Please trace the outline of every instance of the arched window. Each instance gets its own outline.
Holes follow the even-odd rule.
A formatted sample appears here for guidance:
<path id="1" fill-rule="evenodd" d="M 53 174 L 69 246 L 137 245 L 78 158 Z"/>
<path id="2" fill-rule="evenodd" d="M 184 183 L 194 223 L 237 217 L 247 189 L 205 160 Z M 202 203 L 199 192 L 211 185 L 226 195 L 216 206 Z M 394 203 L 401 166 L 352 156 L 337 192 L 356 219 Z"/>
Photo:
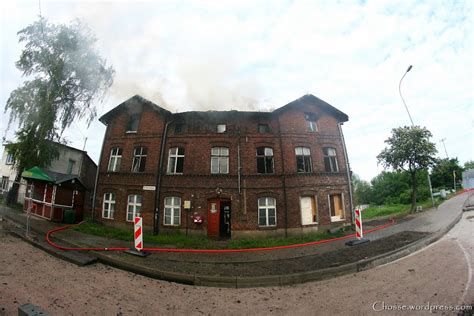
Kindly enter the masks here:
<path id="1" fill-rule="evenodd" d="M 274 159 L 273 150 L 272 148 L 264 147 L 258 147 L 257 150 L 257 172 L 263 174 L 269 174 L 274 173 Z"/>

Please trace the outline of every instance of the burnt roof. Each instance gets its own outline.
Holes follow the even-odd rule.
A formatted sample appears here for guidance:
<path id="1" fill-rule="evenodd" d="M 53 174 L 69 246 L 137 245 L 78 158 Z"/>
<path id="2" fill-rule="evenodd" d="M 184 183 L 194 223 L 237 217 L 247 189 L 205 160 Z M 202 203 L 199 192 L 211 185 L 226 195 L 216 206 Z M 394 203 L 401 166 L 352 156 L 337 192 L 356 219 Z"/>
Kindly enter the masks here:
<path id="1" fill-rule="evenodd" d="M 131 97 L 100 117 L 99 120 L 101 122 L 106 126 L 112 118 L 120 112 L 127 109 L 132 110 L 137 107 L 145 105 L 149 106 L 152 109 L 166 116 L 171 114 L 171 112 L 158 105 L 153 102 L 146 99 L 138 95 L 134 95 L 136 96 Z"/>
<path id="2" fill-rule="evenodd" d="M 321 108 L 322 110 L 330 113 L 343 122 L 348 121 L 348 115 L 339 110 L 326 102 L 310 94 L 307 94 L 271 112 L 259 111 L 239 111 L 235 110 L 225 111 L 191 111 L 175 113 L 172 113 L 164 108 L 138 95 L 132 97 L 117 106 L 99 118 L 99 119 L 103 124 L 107 125 L 114 116 L 121 111 L 127 109 L 129 110 L 144 105 L 148 105 L 154 110 L 165 116 L 172 116 L 174 120 L 185 119 L 191 116 L 195 118 L 200 118 L 205 119 L 210 118 L 216 120 L 228 118 L 229 115 L 233 115 L 245 118 L 255 118 L 268 117 L 275 114 L 278 115 L 283 112 L 293 108 L 297 108 L 304 105 L 314 105 Z"/>
<path id="3" fill-rule="evenodd" d="M 275 110 L 274 113 L 280 113 L 292 108 L 296 108 L 306 104 L 313 105 L 317 106 L 326 111 L 333 114 L 337 118 L 341 121 L 344 122 L 348 121 L 348 115 L 334 107 L 328 103 L 318 98 L 311 94 L 307 94 Z"/>

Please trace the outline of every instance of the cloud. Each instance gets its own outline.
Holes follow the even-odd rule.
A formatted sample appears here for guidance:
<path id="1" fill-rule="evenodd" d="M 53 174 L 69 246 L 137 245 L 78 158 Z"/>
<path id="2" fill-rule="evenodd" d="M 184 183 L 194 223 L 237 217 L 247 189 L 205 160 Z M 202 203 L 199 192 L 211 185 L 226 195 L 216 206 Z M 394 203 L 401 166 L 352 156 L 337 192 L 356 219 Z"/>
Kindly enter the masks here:
<path id="1" fill-rule="evenodd" d="M 245 110 L 278 108 L 308 92 L 316 95 L 348 114 L 351 120 L 343 126 L 353 171 L 368 180 L 379 172 L 375 157 L 383 148 L 392 128 L 408 124 L 409 120 L 398 92 L 399 81 L 409 64 L 415 65 L 403 81 L 402 91 L 416 124 L 425 126 L 433 132 L 435 141 L 445 137 L 448 149 L 463 162 L 473 158 L 472 134 L 473 130 L 473 40 L 472 1 L 441 2 L 359 1 L 330 2 L 312 1 L 199 1 L 119 2 L 42 2 L 43 12 L 53 22 L 66 22 L 75 18 L 82 18 L 97 36 L 99 52 L 118 70 L 115 81 L 106 101 L 99 109 L 104 113 L 134 94 L 139 94 L 173 111 L 220 109 L 240 109 Z M 34 20 L 37 7 L 25 2 L 4 4 L 13 14 L 2 19 L 2 33 L 9 44 L 16 41 L 16 31 Z M 10 44 L 2 47 L 2 84 L 7 83 L 1 94 L 2 102 L 20 80 L 12 65 L 20 48 Z M 81 127 L 84 134 L 101 135 L 105 128 L 97 122 L 88 131 Z M 101 144 L 87 141 L 92 155 L 97 161 Z M 82 148 L 82 136 L 69 132 L 76 145 Z"/>

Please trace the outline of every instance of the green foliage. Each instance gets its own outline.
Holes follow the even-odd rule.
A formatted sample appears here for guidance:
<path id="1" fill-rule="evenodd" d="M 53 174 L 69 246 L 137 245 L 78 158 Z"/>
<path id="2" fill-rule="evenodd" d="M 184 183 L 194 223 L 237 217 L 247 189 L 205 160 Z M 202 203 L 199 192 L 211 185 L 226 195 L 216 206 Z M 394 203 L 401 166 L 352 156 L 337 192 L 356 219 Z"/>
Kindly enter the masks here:
<path id="1" fill-rule="evenodd" d="M 354 198 L 356 206 L 357 205 L 368 204 L 371 202 L 371 198 L 373 193 L 372 188 L 369 182 L 360 179 L 357 175 L 353 175 L 352 179 L 353 181 Z"/>
<path id="2" fill-rule="evenodd" d="M 335 234 L 331 234 L 324 232 L 316 232 L 298 236 L 285 237 L 263 238 L 234 239 L 229 241 L 228 248 L 233 249 L 258 248 L 262 248 L 273 247 L 304 243 L 339 237 L 352 233 L 351 228 L 349 227 L 345 227 Z"/>
<path id="3" fill-rule="evenodd" d="M 393 205 L 388 205 L 372 207 L 363 210 L 362 213 L 362 217 L 364 220 L 382 216 L 386 216 L 390 215 L 397 216 L 405 214 L 410 210 L 410 205 L 404 204 L 391 204 Z"/>
<path id="4" fill-rule="evenodd" d="M 454 182 L 453 172 L 455 172 L 457 180 L 461 179 L 463 170 L 459 163 L 457 157 L 452 159 L 438 159 L 433 167 L 431 175 L 432 187 L 438 189 L 450 189 L 454 187 L 453 180 Z"/>
<path id="5" fill-rule="evenodd" d="M 415 210 L 417 198 L 417 172 L 421 170 L 426 169 L 434 163 L 434 156 L 437 152 L 435 144 L 428 140 L 433 135 L 426 128 L 422 128 L 418 126 L 408 127 L 404 127 L 396 128 L 392 129 L 392 135 L 385 142 L 388 146 L 377 156 L 378 162 L 386 168 L 391 168 L 396 171 L 405 171 L 409 172 L 411 180 L 411 211 Z"/>
<path id="6" fill-rule="evenodd" d="M 424 169 L 430 166 L 434 163 L 434 156 L 437 152 L 435 144 L 429 141 L 429 139 L 432 135 L 430 131 L 425 128 L 422 128 L 418 126 L 410 127 L 405 126 L 405 127 L 396 128 L 392 129 L 392 136 L 388 138 L 385 142 L 388 146 L 377 156 L 379 163 L 383 165 L 386 168 L 391 168 L 396 171 L 404 171 L 415 172 L 418 170 Z"/>
<path id="7" fill-rule="evenodd" d="M 39 20 L 18 32 L 20 42 L 25 45 L 16 66 L 27 79 L 22 86 L 12 91 L 5 105 L 5 112 L 10 111 L 9 125 L 16 120 L 19 125 L 16 143 L 22 143 L 12 147 L 8 150 L 13 154 L 15 166 L 20 173 L 29 166 L 35 165 L 44 166 L 49 164 L 54 158 L 56 153 L 49 141 L 60 141 L 62 133 L 74 120 L 86 118 L 89 124 L 96 116 L 94 102 L 102 99 L 107 89 L 111 86 L 114 71 L 96 52 L 93 47 L 96 40 L 85 26 L 76 21 L 69 26 L 49 24 L 45 18 Z"/>
<path id="8" fill-rule="evenodd" d="M 474 169 L 474 161 L 472 160 L 470 161 L 468 161 L 464 163 L 464 170 Z"/>

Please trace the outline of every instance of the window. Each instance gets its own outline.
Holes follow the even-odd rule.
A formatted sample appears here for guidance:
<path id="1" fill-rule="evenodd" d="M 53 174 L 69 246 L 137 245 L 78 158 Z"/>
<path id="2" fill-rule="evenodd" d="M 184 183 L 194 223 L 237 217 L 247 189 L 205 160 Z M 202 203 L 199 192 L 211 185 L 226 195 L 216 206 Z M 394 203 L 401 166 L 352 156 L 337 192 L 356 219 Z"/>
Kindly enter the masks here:
<path id="1" fill-rule="evenodd" d="M 9 183 L 9 177 L 3 176 L 2 179 L 1 186 L 1 190 L 4 191 L 8 191 Z"/>
<path id="2" fill-rule="evenodd" d="M 268 133 L 270 132 L 270 128 L 268 124 L 258 124 L 258 132 L 261 133 Z"/>
<path id="3" fill-rule="evenodd" d="M 118 147 L 116 147 L 111 149 L 110 157 L 109 161 L 108 170 L 110 172 L 116 172 L 120 171 L 120 167 L 122 158 L 122 149 Z"/>
<path id="4" fill-rule="evenodd" d="M 224 124 L 218 124 L 217 127 L 217 133 L 224 133 L 226 130 L 226 125 Z"/>
<path id="5" fill-rule="evenodd" d="M 147 153 L 147 148 L 145 147 L 135 147 L 132 168 L 132 172 L 144 172 L 145 170 L 146 161 Z"/>
<path id="6" fill-rule="evenodd" d="M 129 118 L 129 120 L 127 126 L 127 132 L 137 132 L 139 123 L 140 115 L 139 113 L 135 114 L 132 114 Z"/>
<path id="7" fill-rule="evenodd" d="M 258 222 L 259 226 L 276 226 L 276 202 L 274 198 L 266 197 L 258 199 Z"/>
<path id="8" fill-rule="evenodd" d="M 329 195 L 330 213 L 331 217 L 331 221 L 340 221 L 344 219 L 344 209 L 342 195 L 340 194 L 331 194 L 333 195 Z"/>
<path id="9" fill-rule="evenodd" d="M 180 123 L 177 123 L 175 126 L 175 128 L 174 133 L 177 134 L 181 134 L 184 130 L 184 124 Z"/>
<path id="10" fill-rule="evenodd" d="M 73 169 L 75 164 L 75 161 L 71 159 L 68 160 L 67 174 L 72 174 Z"/>
<path id="11" fill-rule="evenodd" d="M 336 150 L 333 148 L 323 148 L 324 160 L 325 168 L 326 172 L 338 172 L 338 166 L 337 161 Z"/>
<path id="12" fill-rule="evenodd" d="M 272 148 L 264 147 L 258 147 L 257 150 L 257 172 L 263 174 L 273 173 L 274 171 L 274 161 L 273 150 Z"/>
<path id="13" fill-rule="evenodd" d="M 169 148 L 168 168 L 167 173 L 170 174 L 182 174 L 183 172 L 184 160 L 184 148 L 179 147 Z"/>
<path id="14" fill-rule="evenodd" d="M 104 196 L 103 204 L 102 217 L 104 218 L 113 219 L 115 208 L 115 193 L 105 193 Z"/>
<path id="15" fill-rule="evenodd" d="M 142 196 L 140 195 L 128 195 L 127 214 L 127 221 L 133 221 L 136 216 L 141 212 L 142 200 Z"/>
<path id="16" fill-rule="evenodd" d="M 164 219 L 164 225 L 173 225 L 177 226 L 180 225 L 181 200 L 181 198 L 177 197 L 167 197 L 165 198 Z"/>
<path id="17" fill-rule="evenodd" d="M 315 197 L 311 196 L 307 197 L 301 197 L 300 200 L 300 205 L 302 221 L 302 225 L 307 225 L 314 224 L 318 222 L 317 213 L 317 206 Z"/>
<path id="18" fill-rule="evenodd" d="M 211 150 L 211 173 L 214 174 L 227 174 L 228 172 L 229 153 L 229 149 L 226 147 L 213 147 Z"/>
<path id="19" fill-rule="evenodd" d="M 307 173 L 312 172 L 310 149 L 306 147 L 296 147 L 295 150 L 297 165 L 297 172 L 302 173 Z"/>
<path id="20" fill-rule="evenodd" d="M 317 118 L 315 114 L 311 113 L 305 113 L 305 119 L 307 123 L 307 128 L 309 132 L 317 132 L 318 130 L 316 122 Z"/>
<path id="21" fill-rule="evenodd" d="M 8 165 L 12 165 L 13 163 L 13 154 L 9 153 L 7 155 L 5 164 Z"/>

